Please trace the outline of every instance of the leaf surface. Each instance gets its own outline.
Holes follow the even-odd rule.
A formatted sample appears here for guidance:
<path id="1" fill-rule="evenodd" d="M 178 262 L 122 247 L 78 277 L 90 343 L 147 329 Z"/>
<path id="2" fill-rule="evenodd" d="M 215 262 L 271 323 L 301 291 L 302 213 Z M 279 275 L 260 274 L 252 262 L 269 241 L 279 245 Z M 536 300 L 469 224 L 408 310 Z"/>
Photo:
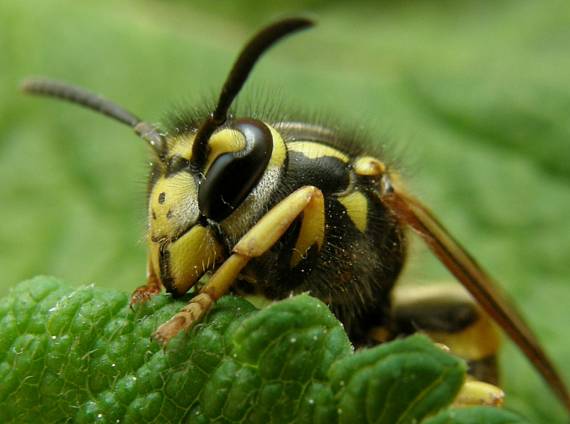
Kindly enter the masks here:
<path id="1" fill-rule="evenodd" d="M 117 291 L 87 286 L 75 289 L 52 277 L 37 277 L 20 284 L 6 297 L 0 300 L 0 416 L 2 422 L 52 422 L 70 420 L 77 422 L 156 422 L 347 423 L 413 423 L 433 414 L 450 404 L 463 382 L 465 367 L 463 362 L 443 352 L 421 335 L 354 352 L 341 325 L 322 302 L 307 295 L 299 295 L 258 310 L 240 297 L 224 296 L 206 317 L 188 333 L 177 336 L 163 349 L 149 337 L 158 325 L 168 319 L 183 303 L 160 295 L 133 311 L 128 307 L 128 295 Z"/>

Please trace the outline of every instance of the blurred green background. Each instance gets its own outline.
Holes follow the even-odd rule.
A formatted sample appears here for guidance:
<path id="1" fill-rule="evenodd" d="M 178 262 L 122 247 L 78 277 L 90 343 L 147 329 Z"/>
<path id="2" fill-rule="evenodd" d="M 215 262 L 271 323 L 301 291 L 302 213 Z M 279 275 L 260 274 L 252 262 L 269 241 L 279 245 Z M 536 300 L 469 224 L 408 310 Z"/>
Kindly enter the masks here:
<path id="1" fill-rule="evenodd" d="M 365 127 L 377 142 L 389 141 L 401 159 L 410 186 L 511 293 L 568 381 L 570 286 L 570 8 L 567 1 L 356 1 L 350 2 L 314 1 L 141 1 L 3 0 L 0 6 L 0 254 L 0 295 L 20 281 L 38 274 L 56 275 L 78 285 L 90 283 L 129 291 L 143 282 L 145 270 L 145 185 L 148 155 L 144 143 L 115 122 L 66 104 L 24 97 L 18 91 L 18 83 L 28 75 L 45 75 L 82 85 L 112 98 L 145 119 L 157 122 L 181 104 L 195 104 L 218 91 L 232 62 L 245 40 L 265 23 L 286 13 L 308 12 L 318 20 L 318 28 L 289 39 L 265 57 L 254 72 L 241 97 L 260 103 L 286 103 L 312 111 L 327 111 L 356 127 Z M 537 422 L 566 422 L 564 411 L 515 348 L 508 344 L 503 355 L 503 371 L 509 406 Z M 445 270 L 418 243 L 413 247 L 406 279 L 412 281 L 451 280 Z"/>

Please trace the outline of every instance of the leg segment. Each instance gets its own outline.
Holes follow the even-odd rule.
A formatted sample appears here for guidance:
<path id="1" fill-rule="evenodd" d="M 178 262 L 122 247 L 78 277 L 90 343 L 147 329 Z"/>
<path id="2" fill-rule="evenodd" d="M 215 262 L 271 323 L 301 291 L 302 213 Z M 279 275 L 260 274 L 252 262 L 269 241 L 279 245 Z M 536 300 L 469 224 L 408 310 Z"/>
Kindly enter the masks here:
<path id="1" fill-rule="evenodd" d="M 499 388 L 491 384 L 475 380 L 466 380 L 452 404 L 457 407 L 480 406 L 480 405 L 489 406 L 500 406 L 503 404 L 505 393 Z"/>
<path id="2" fill-rule="evenodd" d="M 320 211 L 317 215 L 324 216 L 324 205 L 323 194 L 317 187 L 307 186 L 297 190 L 280 202 L 261 218 L 258 223 L 247 232 L 234 247 L 232 255 L 220 266 L 196 296 L 179 312 L 168 321 L 159 327 L 154 336 L 160 343 L 165 344 L 182 330 L 186 330 L 203 317 L 217 299 L 228 292 L 235 279 L 252 258 L 259 257 L 269 250 L 283 235 L 295 220 L 306 210 L 311 210 L 310 215 L 315 215 L 315 210 Z M 315 239 L 320 239 L 320 233 L 315 235 Z"/>

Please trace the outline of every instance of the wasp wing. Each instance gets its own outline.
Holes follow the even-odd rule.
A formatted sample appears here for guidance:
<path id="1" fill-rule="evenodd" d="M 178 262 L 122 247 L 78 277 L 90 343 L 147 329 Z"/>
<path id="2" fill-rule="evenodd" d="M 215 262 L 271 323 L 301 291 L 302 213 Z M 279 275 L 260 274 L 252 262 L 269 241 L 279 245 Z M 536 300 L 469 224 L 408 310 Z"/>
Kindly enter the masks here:
<path id="1" fill-rule="evenodd" d="M 400 192 L 390 185 L 381 198 L 383 203 L 389 207 L 401 222 L 410 226 L 427 244 L 432 251 L 446 267 L 465 287 L 478 302 L 485 311 L 494 319 L 520 348 L 562 401 L 568 410 L 570 410 L 570 398 L 567 388 L 554 366 L 521 316 L 503 293 L 500 288 L 467 251 L 454 238 L 425 206 L 413 197 L 403 192 Z"/>

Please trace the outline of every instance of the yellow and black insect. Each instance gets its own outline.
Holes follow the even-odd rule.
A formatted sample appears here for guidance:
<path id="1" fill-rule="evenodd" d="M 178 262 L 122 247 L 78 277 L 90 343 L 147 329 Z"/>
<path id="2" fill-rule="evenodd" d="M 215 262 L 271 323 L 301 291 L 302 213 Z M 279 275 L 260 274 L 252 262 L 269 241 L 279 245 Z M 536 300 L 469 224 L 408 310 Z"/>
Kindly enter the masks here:
<path id="1" fill-rule="evenodd" d="M 473 303 L 448 291 L 426 293 L 417 291 L 394 300 L 391 292 L 406 259 L 408 227 L 415 231 L 456 278 L 464 285 L 482 308 L 509 334 L 570 411 L 570 398 L 564 383 L 532 333 L 489 276 L 418 200 L 406 192 L 395 171 L 373 147 L 324 126 L 275 117 L 270 119 L 234 115 L 229 109 L 261 55 L 281 38 L 312 25 L 310 20 L 295 18 L 278 21 L 256 34 L 240 53 L 222 89 L 215 110 L 175 117 L 164 132 L 111 102 L 79 88 L 49 80 L 31 80 L 24 82 L 23 91 L 68 100 L 106 115 L 129 126 L 150 145 L 153 157 L 148 187 L 148 282 L 133 293 L 131 304 L 143 302 L 164 288 L 174 296 L 181 296 L 196 285 L 197 293 L 181 311 L 157 329 L 154 337 L 163 344 L 201 319 L 217 299 L 232 290 L 258 293 L 275 300 L 294 293 L 308 292 L 326 302 L 346 328 L 355 345 L 373 343 L 423 329 L 472 362 L 474 376 L 494 382 L 497 341 L 491 326 Z"/>

